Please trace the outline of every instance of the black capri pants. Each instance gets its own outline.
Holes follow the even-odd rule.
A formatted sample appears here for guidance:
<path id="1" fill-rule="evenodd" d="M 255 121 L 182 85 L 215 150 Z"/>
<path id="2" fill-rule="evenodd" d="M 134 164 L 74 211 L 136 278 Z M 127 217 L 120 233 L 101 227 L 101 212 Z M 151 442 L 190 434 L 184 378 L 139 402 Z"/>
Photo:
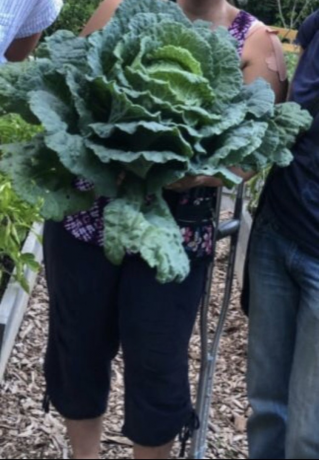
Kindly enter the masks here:
<path id="1" fill-rule="evenodd" d="M 193 415 L 188 374 L 188 347 L 204 287 L 207 270 L 207 261 L 197 262 L 186 281 L 181 284 L 174 283 L 163 285 L 156 281 L 155 272 L 138 256 L 127 257 L 122 267 L 114 267 L 106 258 L 102 248 L 78 241 L 64 229 L 63 224 L 48 222 L 45 227 L 44 244 L 45 262 L 50 301 L 50 323 L 49 340 L 45 365 L 47 396 L 63 417 L 72 420 L 94 419 L 105 414 L 110 386 L 112 361 L 122 346 L 125 364 L 125 420 L 123 434 L 137 444 L 148 447 L 162 446 L 174 439 L 189 422 Z"/>

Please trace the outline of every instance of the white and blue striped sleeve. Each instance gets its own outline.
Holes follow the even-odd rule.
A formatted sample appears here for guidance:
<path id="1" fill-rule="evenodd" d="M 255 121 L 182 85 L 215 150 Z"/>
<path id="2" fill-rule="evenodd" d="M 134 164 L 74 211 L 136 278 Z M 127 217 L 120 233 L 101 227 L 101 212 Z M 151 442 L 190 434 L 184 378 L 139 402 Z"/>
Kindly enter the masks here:
<path id="1" fill-rule="evenodd" d="M 39 33 L 43 31 L 51 25 L 52 25 L 57 18 L 63 6 L 63 0 L 38 0 L 34 5 L 33 9 L 26 19 L 16 35 L 16 38 L 23 38 Z"/>

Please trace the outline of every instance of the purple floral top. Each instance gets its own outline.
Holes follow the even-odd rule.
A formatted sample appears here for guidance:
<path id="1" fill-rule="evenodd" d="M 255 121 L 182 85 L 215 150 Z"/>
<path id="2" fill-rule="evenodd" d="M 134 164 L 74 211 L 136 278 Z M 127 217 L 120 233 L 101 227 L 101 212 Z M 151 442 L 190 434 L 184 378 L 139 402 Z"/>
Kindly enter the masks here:
<path id="1" fill-rule="evenodd" d="M 184 239 L 185 248 L 191 259 L 197 258 L 210 257 L 212 253 L 212 246 L 214 229 L 213 222 L 214 197 L 217 192 L 213 189 L 197 189 L 181 194 L 177 194 L 173 192 L 166 193 L 166 198 L 179 225 Z M 90 210 L 73 215 L 66 218 L 64 224 L 66 230 L 72 234 L 75 238 L 84 242 L 96 245 L 103 246 L 104 232 L 103 215 L 104 209 L 110 200 L 106 198 L 99 198 Z M 238 51 L 241 56 L 242 54 L 245 42 L 248 34 L 252 26 L 257 22 L 256 18 L 245 12 L 241 11 L 229 29 L 230 34 L 238 41 Z M 188 219 L 187 214 L 193 217 L 195 209 L 203 208 L 211 210 L 203 214 L 199 212 L 203 217 L 200 219 Z M 76 185 L 79 190 L 86 191 L 92 188 L 90 184 L 84 180 L 79 179 Z"/>
<path id="2" fill-rule="evenodd" d="M 240 56 L 242 56 L 243 50 L 248 34 L 252 27 L 259 21 L 255 17 L 244 11 L 241 11 L 238 15 L 229 29 L 230 34 L 237 40 L 238 44 L 238 52 Z"/>

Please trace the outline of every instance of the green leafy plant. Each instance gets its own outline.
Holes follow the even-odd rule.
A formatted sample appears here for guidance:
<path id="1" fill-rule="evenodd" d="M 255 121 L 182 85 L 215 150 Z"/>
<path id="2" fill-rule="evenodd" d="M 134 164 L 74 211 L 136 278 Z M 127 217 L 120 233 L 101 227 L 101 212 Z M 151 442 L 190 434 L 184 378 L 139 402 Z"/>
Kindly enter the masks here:
<path id="1" fill-rule="evenodd" d="M 160 282 L 183 281 L 189 272 L 189 262 L 183 247 L 180 231 L 162 195 L 162 188 L 187 175 L 220 176 L 230 187 L 241 180 L 228 168 L 239 165 L 246 170 L 261 170 L 273 163 L 286 167 L 293 158 L 289 150 L 299 132 L 310 127 L 312 117 L 295 103 L 274 106 L 274 94 L 266 82 L 259 80 L 248 86 L 244 85 L 236 44 L 224 28 L 212 32 L 210 23 L 189 21 L 178 6 L 158 0 L 124 0 L 109 25 L 87 39 L 76 37 L 69 32 L 59 32 L 47 40 L 39 51 L 40 60 L 22 65 L 7 65 L 0 71 L 0 106 L 6 110 L 20 113 L 27 121 L 43 125 L 45 131 L 28 143 L 21 143 L 3 147 L 5 155 L 0 164 L 1 169 L 12 178 L 16 192 L 31 204 L 37 203 L 40 197 L 43 201 L 42 213 L 45 218 L 59 220 L 72 213 L 89 208 L 96 196 L 107 196 L 114 199 L 105 209 L 105 249 L 107 257 L 115 264 L 120 264 L 127 253 L 139 253 L 150 266 L 157 269 L 157 277 Z M 74 185 L 78 176 L 92 183 L 92 191 L 84 193 L 77 190 Z M 125 181 L 119 187 L 118 178 L 125 171 Z"/>
<path id="2" fill-rule="evenodd" d="M 34 135 L 42 131 L 41 127 L 38 127 L 34 125 L 31 125 L 24 120 L 18 115 L 14 114 L 6 114 L 0 118 L 0 144 L 3 144 L 27 141 L 33 138 Z"/>
<path id="3" fill-rule="evenodd" d="M 0 294 L 6 285 L 8 279 L 11 275 L 14 268 L 15 270 L 14 275 L 16 279 L 27 292 L 29 288 L 25 275 L 25 268 L 28 267 L 35 271 L 39 269 L 39 266 L 35 259 L 33 254 L 21 253 L 22 246 L 34 222 L 40 221 L 39 208 L 31 206 L 19 197 L 14 190 L 10 179 L 0 172 L 0 276 Z M 31 126 L 17 116 L 8 115 L 0 119 L 0 143 L 17 142 L 26 141 L 30 139 L 39 131 L 38 127 Z"/>
<path id="4" fill-rule="evenodd" d="M 11 274 L 11 270 L 14 266 L 15 270 L 14 275 L 16 279 L 27 292 L 29 288 L 25 275 L 25 267 L 28 267 L 35 271 L 40 268 L 32 253 L 22 253 L 21 250 L 23 243 L 34 222 L 39 220 L 39 214 L 37 210 L 26 203 L 19 198 L 14 191 L 10 180 L 2 175 L 0 175 L 0 220 L 1 224 L 0 229 L 0 286 Z"/>
<path id="5" fill-rule="evenodd" d="M 263 190 L 267 180 L 269 174 L 272 167 L 268 167 L 262 171 L 251 179 L 247 185 L 247 190 L 249 197 L 248 206 L 248 210 L 253 217 L 257 210 L 260 200 L 261 194 Z"/>
<path id="6" fill-rule="evenodd" d="M 319 0 L 273 0 L 276 5 L 278 13 L 277 16 L 278 23 L 287 29 L 295 29 L 299 27 L 306 18 L 318 8 L 319 4 Z"/>
<path id="7" fill-rule="evenodd" d="M 285 57 L 286 59 L 287 68 L 289 80 L 291 82 L 295 74 L 299 58 L 300 57 L 296 54 L 292 53 L 287 53 Z"/>
<path id="8" fill-rule="evenodd" d="M 319 0 L 269 0 L 266 2 L 259 2 L 254 0 L 245 1 L 244 8 L 269 25 L 276 25 L 290 29 L 295 29 L 299 27 L 306 18 L 309 15 L 319 8 Z M 238 5 L 243 7 L 242 2 L 237 0 Z"/>
<path id="9" fill-rule="evenodd" d="M 80 33 L 86 23 L 90 18 L 100 3 L 100 0 L 67 0 L 64 2 L 64 6 L 60 15 L 57 21 L 50 27 L 46 33 L 47 36 L 51 35 L 58 30 L 63 29 L 68 30 L 72 32 L 76 35 Z"/>

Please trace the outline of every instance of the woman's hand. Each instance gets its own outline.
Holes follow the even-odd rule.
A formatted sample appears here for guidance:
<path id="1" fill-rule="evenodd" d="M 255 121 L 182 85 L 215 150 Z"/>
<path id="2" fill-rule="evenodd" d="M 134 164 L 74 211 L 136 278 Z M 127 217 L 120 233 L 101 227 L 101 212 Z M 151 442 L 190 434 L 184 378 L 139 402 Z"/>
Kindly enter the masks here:
<path id="1" fill-rule="evenodd" d="M 202 187 L 210 187 L 215 188 L 223 186 L 222 180 L 215 177 L 211 177 L 202 175 L 200 176 L 192 176 L 186 177 L 177 182 L 166 187 L 166 189 L 181 193 L 182 192 L 195 188 Z"/>

